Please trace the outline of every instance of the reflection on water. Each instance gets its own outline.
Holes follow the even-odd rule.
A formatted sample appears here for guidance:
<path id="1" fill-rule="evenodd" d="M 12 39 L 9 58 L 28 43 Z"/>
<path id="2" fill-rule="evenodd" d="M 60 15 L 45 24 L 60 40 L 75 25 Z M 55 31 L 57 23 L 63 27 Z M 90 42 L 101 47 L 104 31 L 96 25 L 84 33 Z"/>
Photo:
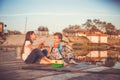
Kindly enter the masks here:
<path id="1" fill-rule="evenodd" d="M 78 54 L 77 52 L 77 56 L 79 57 L 77 57 L 80 61 L 84 61 L 89 63 L 99 65 L 103 65 L 109 67 L 117 68 L 120 69 L 120 51 L 113 51 L 109 50 L 103 51 L 82 51 L 81 49 L 81 53 Z M 79 50 L 78 52 L 80 52 Z M 87 52 L 89 53 L 86 53 Z"/>

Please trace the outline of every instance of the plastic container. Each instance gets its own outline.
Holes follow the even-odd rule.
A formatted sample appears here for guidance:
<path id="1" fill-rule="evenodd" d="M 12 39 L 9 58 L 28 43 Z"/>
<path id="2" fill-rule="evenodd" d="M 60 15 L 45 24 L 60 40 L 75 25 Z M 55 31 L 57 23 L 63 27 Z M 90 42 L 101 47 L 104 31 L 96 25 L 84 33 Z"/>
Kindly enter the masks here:
<path id="1" fill-rule="evenodd" d="M 64 67 L 64 61 L 62 60 L 52 60 L 52 62 L 51 66 L 55 68 L 60 68 Z"/>

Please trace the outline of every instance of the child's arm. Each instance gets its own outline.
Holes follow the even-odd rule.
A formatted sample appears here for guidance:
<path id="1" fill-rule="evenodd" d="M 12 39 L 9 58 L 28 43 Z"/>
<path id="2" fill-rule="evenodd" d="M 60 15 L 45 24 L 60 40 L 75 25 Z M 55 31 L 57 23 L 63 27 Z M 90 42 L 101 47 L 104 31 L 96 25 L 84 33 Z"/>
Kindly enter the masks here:
<path id="1" fill-rule="evenodd" d="M 33 50 L 34 49 L 38 48 L 39 47 L 38 43 L 37 45 L 33 45 L 29 44 L 28 47 Z"/>
<path id="2" fill-rule="evenodd" d="M 72 52 L 73 50 L 73 49 L 70 45 L 66 45 L 66 47 L 70 49 Z"/>
<path id="3" fill-rule="evenodd" d="M 52 44 L 48 50 L 48 54 L 50 54 L 52 50 L 53 46 Z"/>
<path id="4" fill-rule="evenodd" d="M 40 44 L 36 44 L 36 45 L 29 44 L 28 47 L 33 50 L 33 49 L 40 48 L 38 47 L 43 48 L 44 46 L 44 40 L 43 42 L 41 39 Z"/>
<path id="5" fill-rule="evenodd" d="M 67 43 L 63 42 L 62 45 L 63 46 L 65 46 L 72 51 L 74 49 Z"/>
<path id="6" fill-rule="evenodd" d="M 52 42 L 49 43 L 48 54 L 52 53 L 51 52 L 53 47 L 54 47 L 54 43 Z"/>

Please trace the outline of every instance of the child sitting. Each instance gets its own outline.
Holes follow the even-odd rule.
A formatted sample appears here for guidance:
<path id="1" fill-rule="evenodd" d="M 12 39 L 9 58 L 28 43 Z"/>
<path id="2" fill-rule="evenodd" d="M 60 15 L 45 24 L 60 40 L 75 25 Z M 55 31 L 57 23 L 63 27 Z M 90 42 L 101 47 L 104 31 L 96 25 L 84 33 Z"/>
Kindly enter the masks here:
<path id="1" fill-rule="evenodd" d="M 62 34 L 58 32 L 57 31 L 54 35 L 54 41 L 55 42 L 51 43 L 49 51 L 50 57 L 52 59 L 58 59 L 56 60 L 63 59 L 65 62 L 70 63 L 77 64 L 74 59 L 74 57 L 71 51 L 73 49 L 71 47 L 65 44 L 62 40 Z"/>
<path id="2" fill-rule="evenodd" d="M 34 41 L 36 38 L 34 31 L 28 31 L 26 34 L 24 43 L 22 49 L 21 53 L 22 57 L 22 58 L 26 64 L 32 64 L 37 62 L 38 60 L 40 64 L 51 64 L 51 60 L 47 58 L 44 54 L 46 51 L 47 50 L 40 50 L 40 48 L 39 48 L 41 43 L 44 43 L 42 42 L 38 43 L 40 44 L 34 44 Z"/>

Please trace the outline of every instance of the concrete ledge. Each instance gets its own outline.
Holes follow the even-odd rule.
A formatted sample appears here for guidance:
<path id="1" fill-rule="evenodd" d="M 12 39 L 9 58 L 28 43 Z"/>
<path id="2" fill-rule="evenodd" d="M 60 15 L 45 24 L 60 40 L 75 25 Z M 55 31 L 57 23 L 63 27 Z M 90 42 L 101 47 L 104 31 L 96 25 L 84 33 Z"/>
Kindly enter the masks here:
<path id="1" fill-rule="evenodd" d="M 0 45 L 0 48 L 6 48 L 6 52 L 7 50 L 7 48 L 14 48 L 16 52 L 15 51 L 16 55 L 16 59 L 21 59 L 21 53 L 22 45 Z"/>

